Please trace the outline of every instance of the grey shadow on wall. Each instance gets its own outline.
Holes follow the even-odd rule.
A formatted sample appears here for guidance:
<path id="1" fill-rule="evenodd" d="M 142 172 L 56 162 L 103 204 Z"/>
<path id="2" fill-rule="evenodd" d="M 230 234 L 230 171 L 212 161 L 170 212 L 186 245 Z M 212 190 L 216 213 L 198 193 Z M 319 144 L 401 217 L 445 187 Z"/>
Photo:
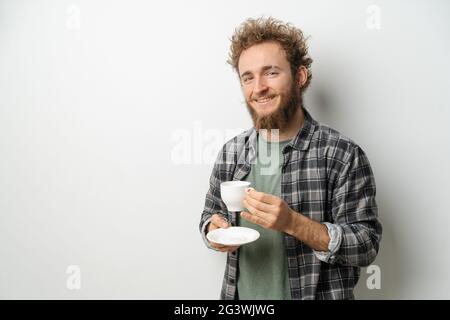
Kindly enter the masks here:
<path id="1" fill-rule="evenodd" d="M 374 269 L 365 267 L 361 269 L 361 276 L 359 281 L 355 290 L 355 295 L 357 299 L 403 299 L 406 281 L 411 281 L 411 279 L 405 279 L 403 270 L 408 267 L 407 260 L 407 254 L 413 244 L 404 243 L 401 236 L 396 236 L 398 235 L 395 213 L 402 209 L 395 199 L 395 192 L 388 191 L 393 181 L 400 181 L 400 177 L 396 177 L 395 170 L 388 173 L 379 172 L 378 168 L 373 168 L 377 185 L 377 199 L 379 219 L 383 227 L 383 232 L 380 247 L 377 258 L 372 264 L 379 267 L 380 273 L 380 288 L 378 289 L 370 285 L 373 281 Z M 314 118 L 321 123 L 328 125 L 340 131 L 339 128 L 343 128 L 350 123 L 346 114 L 342 114 L 339 110 L 348 110 L 350 106 L 344 106 L 345 101 L 340 101 L 337 89 L 326 84 L 316 81 L 308 91 L 305 96 L 305 105 L 308 111 L 310 111 Z M 383 158 L 379 154 L 378 159 Z M 353 138 L 357 141 L 357 137 Z"/>

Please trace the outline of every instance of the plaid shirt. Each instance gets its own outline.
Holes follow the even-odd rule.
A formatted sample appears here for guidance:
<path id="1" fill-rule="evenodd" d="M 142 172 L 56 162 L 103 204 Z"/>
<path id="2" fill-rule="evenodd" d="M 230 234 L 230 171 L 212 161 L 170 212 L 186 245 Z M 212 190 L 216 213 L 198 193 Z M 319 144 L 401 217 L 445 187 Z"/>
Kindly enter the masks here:
<path id="1" fill-rule="evenodd" d="M 374 177 L 368 159 L 362 149 L 351 140 L 343 136 L 335 130 L 320 124 L 304 109 L 305 119 L 303 127 L 296 136 L 283 150 L 284 163 L 282 167 L 281 196 L 292 209 L 316 221 L 325 223 L 330 230 L 330 225 L 339 231 L 339 247 L 327 262 L 322 261 L 314 250 L 291 235 L 284 234 L 292 299 L 354 299 L 353 290 L 359 278 L 361 267 L 368 266 L 375 260 L 381 239 L 382 228 L 377 218 L 376 190 Z M 237 214 L 228 211 L 220 196 L 220 183 L 224 181 L 241 180 L 249 173 L 256 156 L 257 131 L 253 128 L 233 138 L 224 145 L 214 165 L 200 223 L 200 231 L 207 246 L 212 249 L 206 237 L 206 228 L 213 214 L 218 212 L 235 227 Z M 239 252 L 227 253 L 227 260 L 221 293 L 221 299 L 238 299 L 237 285 Z"/>

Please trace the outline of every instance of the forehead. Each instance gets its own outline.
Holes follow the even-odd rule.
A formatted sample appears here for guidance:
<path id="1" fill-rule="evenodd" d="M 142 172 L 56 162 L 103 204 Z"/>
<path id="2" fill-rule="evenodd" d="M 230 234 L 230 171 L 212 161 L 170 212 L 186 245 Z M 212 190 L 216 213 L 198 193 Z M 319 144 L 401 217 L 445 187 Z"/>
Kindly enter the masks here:
<path id="1" fill-rule="evenodd" d="M 275 42 L 265 42 L 258 44 L 254 45 L 244 50 L 241 54 L 239 58 L 238 68 L 240 73 L 241 74 L 248 71 L 252 72 L 256 72 L 265 66 L 270 65 L 275 65 L 281 68 L 289 68 L 289 63 L 286 56 L 285 52 L 279 43 Z"/>

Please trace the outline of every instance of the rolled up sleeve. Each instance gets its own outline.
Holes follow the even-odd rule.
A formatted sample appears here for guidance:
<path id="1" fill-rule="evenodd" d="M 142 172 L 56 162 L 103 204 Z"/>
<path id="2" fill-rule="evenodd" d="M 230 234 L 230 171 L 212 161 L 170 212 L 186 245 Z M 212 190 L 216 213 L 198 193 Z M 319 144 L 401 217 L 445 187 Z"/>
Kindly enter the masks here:
<path id="1" fill-rule="evenodd" d="M 333 192 L 332 207 L 333 224 L 327 226 L 330 233 L 335 235 L 334 244 L 330 243 L 329 252 L 322 257 L 329 263 L 339 263 L 345 265 L 364 267 L 370 265 L 375 259 L 378 253 L 382 232 L 382 227 L 378 219 L 378 215 L 377 204 L 375 199 L 376 193 L 376 188 L 374 176 L 367 157 L 360 147 L 355 146 L 352 151 L 349 158 L 336 183 L 336 187 Z"/>

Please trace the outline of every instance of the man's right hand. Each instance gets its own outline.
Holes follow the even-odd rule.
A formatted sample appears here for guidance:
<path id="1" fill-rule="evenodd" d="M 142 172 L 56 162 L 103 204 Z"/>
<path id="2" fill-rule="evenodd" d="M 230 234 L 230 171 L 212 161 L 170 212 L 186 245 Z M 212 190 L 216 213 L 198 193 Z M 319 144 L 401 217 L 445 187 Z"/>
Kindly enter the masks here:
<path id="1" fill-rule="evenodd" d="M 218 214 L 214 214 L 211 219 L 207 229 L 208 233 L 213 230 L 220 228 L 228 228 L 230 225 L 227 221 Z M 240 246 L 229 246 L 216 243 L 212 242 L 210 242 L 211 246 L 218 250 L 222 252 L 232 252 L 236 251 L 239 247 Z"/>

